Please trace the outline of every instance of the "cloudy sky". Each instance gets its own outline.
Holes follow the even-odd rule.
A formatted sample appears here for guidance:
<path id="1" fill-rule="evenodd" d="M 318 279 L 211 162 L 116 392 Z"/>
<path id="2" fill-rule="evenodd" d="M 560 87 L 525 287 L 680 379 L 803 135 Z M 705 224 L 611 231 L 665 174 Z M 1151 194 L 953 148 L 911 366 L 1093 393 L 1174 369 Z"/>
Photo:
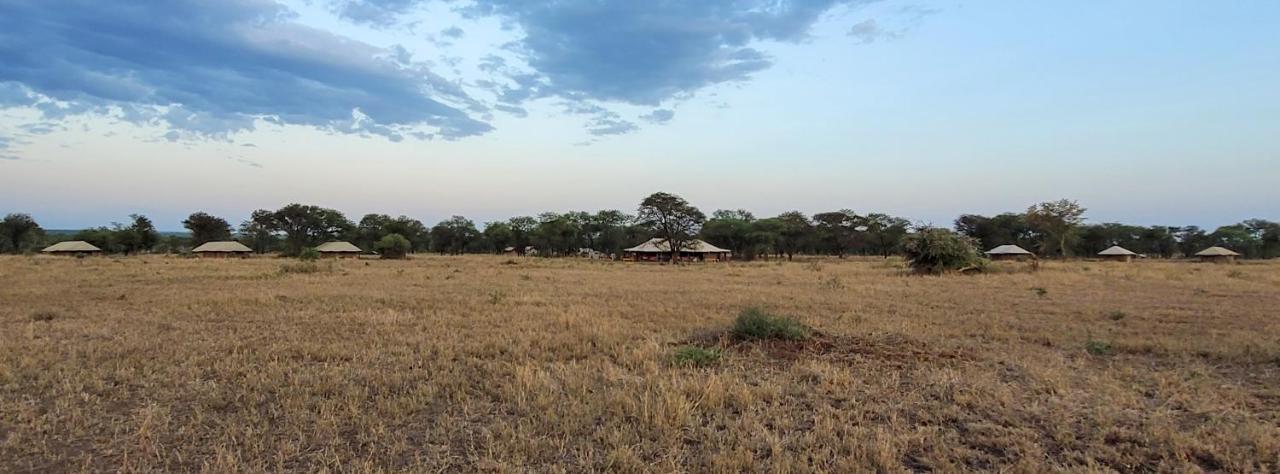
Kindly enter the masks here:
<path id="1" fill-rule="evenodd" d="M 810 213 L 842 208 L 890 213 L 944 225 L 959 213 L 1019 210 L 1034 202 L 1065 197 L 1084 203 L 1092 221 L 1214 226 L 1253 217 L 1280 218 L 1280 1 L 1130 1 L 762 0 L 639 1 L 629 0 L 169 0 L 0 0 L 0 212 L 30 212 L 47 228 L 76 228 L 122 221 L 135 211 L 151 216 L 162 229 L 178 229 L 184 216 L 199 209 L 239 222 L 252 210 L 301 201 L 336 208 L 355 218 L 367 212 L 404 214 L 430 222 L 458 213 L 480 222 L 551 210 L 633 209 L 644 196 L 658 190 L 679 193 L 703 209 L 746 208 L 764 216 L 795 209 Z"/>

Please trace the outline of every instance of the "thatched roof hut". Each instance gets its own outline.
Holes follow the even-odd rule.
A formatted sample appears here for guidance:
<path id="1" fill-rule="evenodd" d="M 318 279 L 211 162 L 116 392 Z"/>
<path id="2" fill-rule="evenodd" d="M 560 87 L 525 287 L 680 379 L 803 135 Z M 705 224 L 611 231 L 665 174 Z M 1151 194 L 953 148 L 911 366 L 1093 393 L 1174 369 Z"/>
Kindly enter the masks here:
<path id="1" fill-rule="evenodd" d="M 1113 246 L 1098 253 L 1098 256 L 1103 258 L 1105 260 L 1125 262 L 1130 262 L 1135 257 L 1139 256 L 1139 254 L 1135 253 L 1117 245 L 1118 246 Z"/>
<path id="2" fill-rule="evenodd" d="M 328 256 L 356 256 L 364 252 L 360 248 L 348 242 L 342 241 L 333 241 L 319 245 L 316 249 L 321 255 Z"/>
<path id="3" fill-rule="evenodd" d="M 193 249 L 192 252 L 203 257 L 207 257 L 222 258 L 234 256 L 247 256 L 252 253 L 252 249 L 236 241 L 216 241 L 205 243 Z"/>
<path id="4" fill-rule="evenodd" d="M 1195 254 L 1202 262 L 1225 263 L 1232 263 L 1241 255 L 1231 250 L 1217 246 L 1212 246 Z"/>
<path id="5" fill-rule="evenodd" d="M 984 253 L 992 260 L 1013 260 L 1022 261 L 1035 256 L 1033 253 L 1016 245 L 1008 244 L 1010 245 L 1000 245 Z"/>
<path id="6" fill-rule="evenodd" d="M 102 253 L 101 249 L 85 241 L 64 241 L 52 245 L 42 250 L 42 253 L 57 255 L 84 255 Z"/>
<path id="7" fill-rule="evenodd" d="M 623 250 L 624 260 L 649 261 L 666 261 L 670 259 L 671 253 L 671 245 L 665 239 L 653 238 L 639 245 Z M 693 239 L 686 243 L 680 251 L 680 259 L 684 261 L 726 261 L 730 259 L 731 251 L 717 247 L 699 239 Z"/>

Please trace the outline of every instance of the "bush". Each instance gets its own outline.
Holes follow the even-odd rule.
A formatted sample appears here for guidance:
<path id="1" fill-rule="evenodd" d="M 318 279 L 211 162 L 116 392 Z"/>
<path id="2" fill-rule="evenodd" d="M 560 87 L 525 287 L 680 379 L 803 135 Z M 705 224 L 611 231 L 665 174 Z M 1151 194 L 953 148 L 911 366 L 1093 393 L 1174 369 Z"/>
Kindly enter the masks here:
<path id="1" fill-rule="evenodd" d="M 685 346 L 676 350 L 673 358 L 675 365 L 683 367 L 704 367 L 714 365 L 718 363 L 722 355 L 720 350 L 695 346 Z"/>
<path id="2" fill-rule="evenodd" d="M 947 229 L 927 228 L 905 237 L 902 244 L 904 253 L 911 268 L 918 273 L 937 274 L 953 271 L 980 269 L 985 266 L 986 260 L 980 257 L 975 242 L 971 238 L 957 234 Z"/>
<path id="3" fill-rule="evenodd" d="M 1085 344 L 1086 351 L 1091 355 L 1098 356 L 1108 356 L 1114 353 L 1114 350 L 1110 342 L 1099 340 L 1095 340 L 1091 338 Z"/>
<path id="4" fill-rule="evenodd" d="M 328 267 L 322 267 L 313 262 L 301 262 L 299 263 L 288 263 L 280 265 L 280 273 L 285 274 L 310 274 L 324 271 L 327 272 L 332 272 L 332 264 Z"/>
<path id="5" fill-rule="evenodd" d="M 309 247 L 304 249 L 299 253 L 298 258 L 303 261 L 308 262 L 312 262 L 318 260 L 320 257 L 320 253 L 314 248 Z"/>
<path id="6" fill-rule="evenodd" d="M 759 308 L 752 307 L 745 310 L 740 313 L 730 331 L 731 336 L 741 340 L 778 339 L 787 340 L 798 340 L 807 338 L 810 333 L 810 329 L 795 320 L 787 317 L 770 314 Z"/>
<path id="7" fill-rule="evenodd" d="M 406 257 L 411 248 L 411 243 L 407 238 L 399 234 L 392 233 L 385 236 L 376 243 L 375 248 L 384 259 L 402 259 Z"/>

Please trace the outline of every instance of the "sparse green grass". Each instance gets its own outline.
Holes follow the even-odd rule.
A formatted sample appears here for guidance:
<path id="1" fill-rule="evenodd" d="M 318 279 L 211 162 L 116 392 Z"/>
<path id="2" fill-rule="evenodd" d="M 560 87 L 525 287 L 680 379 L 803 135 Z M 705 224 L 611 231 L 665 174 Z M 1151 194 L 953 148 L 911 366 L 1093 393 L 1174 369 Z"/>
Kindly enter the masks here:
<path id="1" fill-rule="evenodd" d="M 764 339 L 797 340 L 808 338 L 811 332 L 809 328 L 792 318 L 771 314 L 758 307 L 751 307 L 742 311 L 735 321 L 730 331 L 730 335 L 741 340 L 760 340 Z"/>
<path id="2" fill-rule="evenodd" d="M 718 364 L 722 356 L 722 351 L 714 348 L 707 348 L 696 346 L 684 346 L 677 349 L 672 357 L 675 365 L 683 367 L 706 367 Z"/>

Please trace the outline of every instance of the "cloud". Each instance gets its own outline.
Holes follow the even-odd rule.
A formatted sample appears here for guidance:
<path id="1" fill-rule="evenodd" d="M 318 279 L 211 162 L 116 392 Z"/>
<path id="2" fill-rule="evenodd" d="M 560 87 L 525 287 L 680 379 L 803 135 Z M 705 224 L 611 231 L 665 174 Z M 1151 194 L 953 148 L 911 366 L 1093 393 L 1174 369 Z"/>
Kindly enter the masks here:
<path id="1" fill-rule="evenodd" d="M 848 35 L 855 38 L 859 44 L 870 44 L 882 39 L 888 40 L 897 38 L 902 35 L 896 31 L 889 31 L 881 28 L 875 19 L 868 19 L 861 22 L 854 24 L 849 31 Z"/>
<path id="2" fill-rule="evenodd" d="M 925 18 L 939 12 L 937 9 L 912 5 L 907 5 L 897 9 L 889 16 L 901 25 L 894 28 L 886 28 L 880 25 L 876 19 L 868 19 L 855 24 L 850 29 L 847 34 L 856 39 L 859 44 L 870 44 L 880 40 L 892 40 L 900 38 L 923 22 Z"/>
<path id="3" fill-rule="evenodd" d="M 641 118 L 651 123 L 658 124 L 664 124 L 670 121 L 674 116 L 674 111 L 669 109 L 654 109 L 651 113 L 641 116 Z"/>
<path id="4" fill-rule="evenodd" d="M 588 122 L 588 132 L 593 135 L 598 136 L 627 134 L 639 129 L 634 123 L 628 121 L 615 118 L 598 118 Z"/>
<path id="5" fill-rule="evenodd" d="M 440 35 L 450 38 L 459 39 L 463 37 L 465 33 L 464 30 L 457 26 L 451 26 L 451 27 L 441 30 Z"/>
<path id="6" fill-rule="evenodd" d="M 347 0 L 334 2 L 332 10 L 340 16 L 356 22 L 379 27 L 386 27 L 395 24 L 398 18 L 408 12 L 419 0 Z"/>
<path id="7" fill-rule="evenodd" d="M 869 3 L 875 0 L 707 0 L 692 2 L 637 2 L 633 0 L 568 0 L 557 2 L 534 2 L 523 0 L 476 0 L 461 11 L 470 16 L 496 16 L 519 25 L 525 36 L 511 47 L 544 80 L 538 83 L 543 94 L 652 105 L 719 83 L 748 80 L 752 74 L 771 67 L 772 59 L 751 45 L 759 41 L 799 41 L 805 39 L 811 26 L 826 12 L 839 4 Z"/>
<path id="8" fill-rule="evenodd" d="M 433 73 L 420 64 L 403 64 L 389 57 L 393 52 L 292 22 L 290 11 L 272 0 L 179 0 L 133 3 L 71 0 L 59 2 L 0 2 L 0 79 L 0 105 L 37 107 L 47 120 L 85 113 L 114 114 L 126 122 L 166 124 L 171 130 L 209 138 L 252 129 L 258 121 L 315 127 L 340 133 L 370 133 L 394 139 L 424 126 L 447 139 L 478 135 L 493 129 L 467 113 L 485 109 L 455 84 Z"/>
<path id="9" fill-rule="evenodd" d="M 10 139 L 0 134 L 0 160 L 20 160 L 20 157 L 17 156 L 8 152 L 10 145 L 14 142 Z"/>

